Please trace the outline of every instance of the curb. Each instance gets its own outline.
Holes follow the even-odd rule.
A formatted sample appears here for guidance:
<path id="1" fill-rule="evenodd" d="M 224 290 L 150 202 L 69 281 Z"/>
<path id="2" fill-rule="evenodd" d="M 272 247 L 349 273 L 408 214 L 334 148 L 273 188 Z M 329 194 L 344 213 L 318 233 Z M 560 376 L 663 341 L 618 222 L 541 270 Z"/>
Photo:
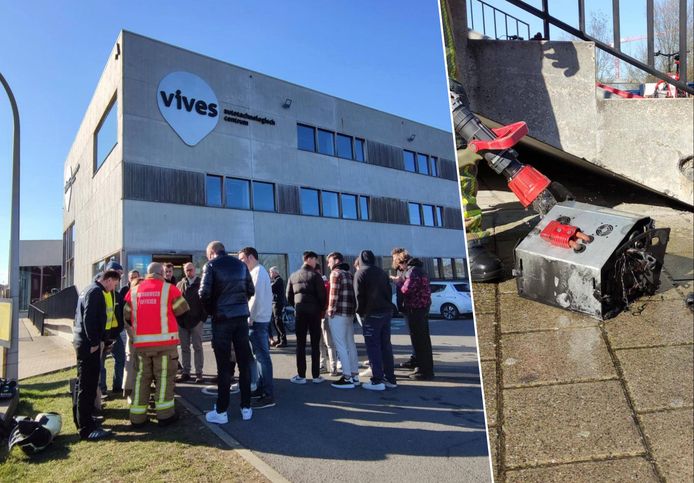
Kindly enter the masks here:
<path id="1" fill-rule="evenodd" d="M 195 416 L 221 440 L 231 449 L 234 451 L 273 483 L 291 483 L 287 479 L 256 455 L 250 450 L 244 447 L 228 433 L 218 426 L 207 423 L 204 414 L 182 396 L 176 394 L 176 400 Z"/>

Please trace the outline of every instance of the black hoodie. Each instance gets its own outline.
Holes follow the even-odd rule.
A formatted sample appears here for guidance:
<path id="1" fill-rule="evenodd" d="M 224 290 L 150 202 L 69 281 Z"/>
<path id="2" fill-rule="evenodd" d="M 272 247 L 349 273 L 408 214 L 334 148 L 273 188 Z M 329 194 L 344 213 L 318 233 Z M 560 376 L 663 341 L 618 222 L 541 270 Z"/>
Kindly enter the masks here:
<path id="1" fill-rule="evenodd" d="M 369 250 L 363 250 L 359 256 L 359 268 L 354 277 L 354 285 L 357 304 L 356 312 L 362 317 L 378 314 L 391 313 L 393 309 L 391 300 L 392 294 L 390 282 L 387 274 L 380 268 L 375 265 L 375 255 Z"/>

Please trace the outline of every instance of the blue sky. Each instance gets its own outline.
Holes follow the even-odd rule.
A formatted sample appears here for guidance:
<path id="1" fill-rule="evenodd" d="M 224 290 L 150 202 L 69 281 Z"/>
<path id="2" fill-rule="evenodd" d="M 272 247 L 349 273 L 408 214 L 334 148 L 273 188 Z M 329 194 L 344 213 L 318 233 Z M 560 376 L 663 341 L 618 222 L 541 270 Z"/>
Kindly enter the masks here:
<path id="1" fill-rule="evenodd" d="M 90 1 L 0 0 L 0 70 L 11 86 L 19 105 L 21 120 L 21 239 L 57 239 L 62 237 L 62 208 L 63 164 L 106 61 L 120 30 L 126 29 L 206 55 L 436 127 L 451 130 L 437 0 L 401 0 L 397 2 L 366 0 L 334 1 L 307 0 L 295 1 L 267 0 L 263 2 L 231 1 Z M 0 92 L 0 283 L 7 280 L 12 126 L 10 108 L 4 92 Z"/>

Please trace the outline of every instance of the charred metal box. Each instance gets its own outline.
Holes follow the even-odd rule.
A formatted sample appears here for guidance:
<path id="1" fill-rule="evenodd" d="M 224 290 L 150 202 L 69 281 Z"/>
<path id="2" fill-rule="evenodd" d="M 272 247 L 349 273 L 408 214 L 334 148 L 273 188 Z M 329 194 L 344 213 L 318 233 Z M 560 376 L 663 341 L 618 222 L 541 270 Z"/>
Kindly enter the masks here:
<path id="1" fill-rule="evenodd" d="M 554 206 L 515 248 L 515 273 L 519 296 L 562 308 L 579 312 L 601 319 L 607 319 L 615 316 L 637 298 L 645 294 L 652 294 L 657 289 L 669 235 L 669 228 L 655 229 L 652 218 L 573 201 L 565 201 Z M 541 232 L 554 220 L 576 227 L 583 233 L 592 237 L 592 241 L 585 244 L 582 251 L 556 246 L 541 237 Z"/>

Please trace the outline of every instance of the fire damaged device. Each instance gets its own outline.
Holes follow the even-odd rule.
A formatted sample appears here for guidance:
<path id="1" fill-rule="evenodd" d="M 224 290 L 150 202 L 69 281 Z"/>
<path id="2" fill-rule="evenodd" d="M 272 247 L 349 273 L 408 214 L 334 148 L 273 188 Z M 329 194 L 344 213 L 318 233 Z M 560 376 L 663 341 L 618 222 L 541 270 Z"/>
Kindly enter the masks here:
<path id="1" fill-rule="evenodd" d="M 470 111 L 464 90 L 460 84 L 451 79 L 451 99 L 456 133 L 466 141 L 469 148 L 481 154 L 495 172 L 504 176 L 510 188 L 526 208 L 530 206 L 543 217 L 526 237 L 516 245 L 514 274 L 519 294 L 523 297 L 559 307 L 587 314 L 600 319 L 607 319 L 615 316 L 637 298 L 646 294 L 653 294 L 658 287 L 670 230 L 666 228 L 656 229 L 651 218 L 574 201 L 572 195 L 561 185 L 550 180 L 532 167 L 519 162 L 512 147 L 528 132 L 526 124 L 521 122 L 490 130 Z"/>

